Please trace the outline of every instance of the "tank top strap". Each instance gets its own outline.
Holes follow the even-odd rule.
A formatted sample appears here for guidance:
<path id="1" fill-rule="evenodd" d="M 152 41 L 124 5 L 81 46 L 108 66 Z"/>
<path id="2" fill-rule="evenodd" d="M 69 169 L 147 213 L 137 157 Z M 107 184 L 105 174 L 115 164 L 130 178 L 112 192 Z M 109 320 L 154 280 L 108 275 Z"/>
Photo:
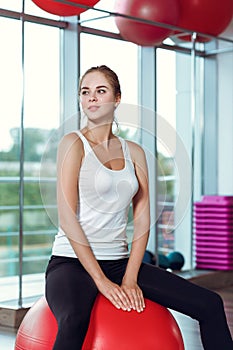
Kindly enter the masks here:
<path id="1" fill-rule="evenodd" d="M 84 136 L 80 130 L 76 130 L 75 132 L 80 138 L 83 143 L 85 152 L 91 152 L 93 151 L 90 145 L 87 140 Z"/>
<path id="2" fill-rule="evenodd" d="M 129 147 L 126 140 L 121 137 L 118 137 L 122 145 L 122 147 L 125 159 L 131 163 L 133 163 L 132 160 L 130 152 Z"/>
<path id="3" fill-rule="evenodd" d="M 126 140 L 123 138 L 119 136 L 118 135 L 118 139 L 119 139 L 121 143 L 124 156 L 124 158 L 128 161 L 133 164 L 129 148 Z M 88 153 L 93 152 L 93 150 L 90 145 L 86 138 L 85 137 L 81 132 L 80 130 L 76 130 L 75 133 L 79 136 L 83 143 L 85 152 Z"/>

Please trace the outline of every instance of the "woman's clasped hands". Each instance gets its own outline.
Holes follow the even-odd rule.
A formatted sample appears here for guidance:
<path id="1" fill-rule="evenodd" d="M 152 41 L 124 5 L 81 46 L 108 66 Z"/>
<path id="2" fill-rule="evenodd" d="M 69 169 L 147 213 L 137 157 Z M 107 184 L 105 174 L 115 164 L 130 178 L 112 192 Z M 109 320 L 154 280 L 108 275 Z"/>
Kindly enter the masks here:
<path id="1" fill-rule="evenodd" d="M 142 312 L 145 307 L 145 303 L 142 291 L 136 282 L 132 281 L 127 281 L 123 279 L 121 286 L 111 281 L 105 276 L 101 281 L 96 282 L 97 287 L 100 293 L 104 295 L 117 309 L 121 309 L 125 311 L 129 311 L 134 310 L 138 312 Z"/>

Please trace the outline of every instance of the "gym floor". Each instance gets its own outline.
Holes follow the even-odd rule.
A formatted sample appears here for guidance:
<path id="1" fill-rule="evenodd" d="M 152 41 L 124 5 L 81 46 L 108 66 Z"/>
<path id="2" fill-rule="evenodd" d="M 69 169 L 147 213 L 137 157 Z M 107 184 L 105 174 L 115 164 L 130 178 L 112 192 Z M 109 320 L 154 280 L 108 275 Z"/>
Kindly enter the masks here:
<path id="1" fill-rule="evenodd" d="M 173 311 L 172 312 L 176 319 L 180 327 L 183 337 L 185 345 L 185 349 L 192 350 L 203 350 L 200 340 L 198 323 L 194 320 L 188 317 Z M 218 289 L 216 290 L 223 298 L 226 312 L 229 326 L 233 337 L 233 286 L 229 286 L 224 288 Z M 8 328 L 0 327 L 0 350 L 14 350 L 14 345 L 16 334 L 16 330 Z"/>

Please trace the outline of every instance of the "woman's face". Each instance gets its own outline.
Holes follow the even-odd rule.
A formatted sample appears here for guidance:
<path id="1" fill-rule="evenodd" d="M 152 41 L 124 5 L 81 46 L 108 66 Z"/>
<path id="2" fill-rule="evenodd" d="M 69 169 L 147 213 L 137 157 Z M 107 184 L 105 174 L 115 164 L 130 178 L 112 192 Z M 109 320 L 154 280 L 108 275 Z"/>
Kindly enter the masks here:
<path id="1" fill-rule="evenodd" d="M 81 86 L 80 93 L 80 100 L 83 110 L 89 121 L 96 121 L 100 120 L 103 121 L 112 122 L 114 115 L 114 111 L 120 101 L 120 97 L 116 97 L 112 87 L 108 80 L 103 73 L 99 72 L 91 72 L 86 75 L 83 79 Z"/>

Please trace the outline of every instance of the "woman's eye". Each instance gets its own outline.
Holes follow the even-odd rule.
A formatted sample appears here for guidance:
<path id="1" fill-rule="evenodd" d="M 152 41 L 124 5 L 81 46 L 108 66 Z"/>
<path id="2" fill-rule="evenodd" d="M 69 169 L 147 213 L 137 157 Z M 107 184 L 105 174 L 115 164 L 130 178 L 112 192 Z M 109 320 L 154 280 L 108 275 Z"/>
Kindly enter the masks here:
<path id="1" fill-rule="evenodd" d="M 99 88 L 98 93 L 103 94 L 106 92 L 104 89 L 100 89 Z"/>
<path id="2" fill-rule="evenodd" d="M 82 95 L 88 95 L 88 91 L 83 90 L 82 93 Z"/>

